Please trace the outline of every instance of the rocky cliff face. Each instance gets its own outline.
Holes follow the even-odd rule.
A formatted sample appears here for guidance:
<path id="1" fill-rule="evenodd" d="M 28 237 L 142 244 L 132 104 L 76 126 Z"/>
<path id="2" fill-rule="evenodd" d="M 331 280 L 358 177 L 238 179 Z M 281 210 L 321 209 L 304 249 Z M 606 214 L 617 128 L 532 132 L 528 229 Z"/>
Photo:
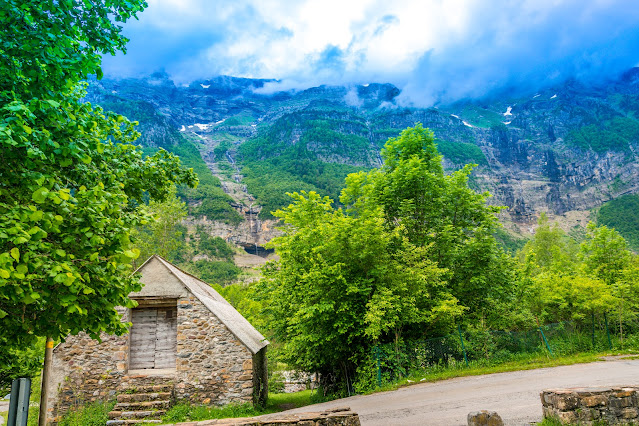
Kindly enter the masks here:
<path id="1" fill-rule="evenodd" d="M 472 182 L 480 189 L 488 189 L 494 196 L 492 203 L 508 206 L 506 220 L 521 230 L 528 230 L 542 210 L 571 222 L 576 217 L 584 221 L 588 210 L 622 194 L 639 191 L 639 167 L 635 156 L 639 140 L 639 70 L 633 69 L 620 78 L 594 86 L 571 82 L 524 96 L 465 101 L 426 109 L 400 106 L 395 100 L 400 91 L 392 85 L 376 84 L 354 87 L 319 87 L 297 92 L 284 92 L 267 95 L 258 93 L 266 81 L 225 77 L 195 82 L 187 87 L 178 87 L 161 73 L 139 80 L 106 80 L 91 83 L 87 99 L 140 121 L 143 145 L 168 147 L 181 143 L 185 134 L 196 135 L 203 158 L 247 220 L 236 229 L 220 224 L 209 226 L 242 246 L 261 245 L 274 236 L 273 223 L 259 220 L 260 201 L 248 194 L 242 180 L 241 166 L 245 160 L 238 155 L 238 148 L 248 141 L 259 142 L 253 161 L 276 161 L 279 155 L 311 155 L 319 162 L 346 164 L 362 167 L 377 167 L 380 163 L 379 151 L 386 139 L 419 122 L 435 132 L 449 169 L 467 162 L 479 163 Z"/>

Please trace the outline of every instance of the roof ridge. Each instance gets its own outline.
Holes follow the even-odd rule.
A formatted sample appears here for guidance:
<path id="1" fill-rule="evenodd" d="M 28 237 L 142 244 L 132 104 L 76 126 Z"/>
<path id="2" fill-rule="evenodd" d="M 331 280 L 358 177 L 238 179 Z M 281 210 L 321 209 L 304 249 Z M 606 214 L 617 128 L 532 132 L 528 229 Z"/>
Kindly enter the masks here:
<path id="1" fill-rule="evenodd" d="M 219 293 L 210 285 L 189 273 L 184 271 L 170 262 L 155 253 L 135 271 L 138 272 L 154 258 L 157 258 L 160 263 L 191 293 L 214 315 L 224 324 L 233 335 L 237 338 L 254 354 L 269 344 L 269 343 L 260 332 Z M 190 280 L 185 280 L 180 274 L 184 274 Z"/>

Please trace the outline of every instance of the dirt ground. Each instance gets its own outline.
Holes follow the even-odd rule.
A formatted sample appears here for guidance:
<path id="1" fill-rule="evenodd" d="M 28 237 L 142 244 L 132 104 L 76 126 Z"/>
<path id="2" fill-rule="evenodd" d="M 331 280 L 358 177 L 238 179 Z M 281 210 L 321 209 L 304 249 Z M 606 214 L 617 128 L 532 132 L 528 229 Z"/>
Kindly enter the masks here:
<path id="1" fill-rule="evenodd" d="M 543 389 L 566 387 L 630 385 L 639 385 L 639 360 L 613 358 L 605 361 L 593 363 L 459 378 L 432 383 L 418 384 L 392 391 L 363 396 L 357 396 L 291 410 L 290 412 L 320 411 L 330 407 L 347 406 L 359 414 L 363 426 L 421 425 L 466 425 L 468 412 L 484 409 L 493 410 L 500 414 L 506 425 L 530 425 L 542 420 L 540 393 Z"/>

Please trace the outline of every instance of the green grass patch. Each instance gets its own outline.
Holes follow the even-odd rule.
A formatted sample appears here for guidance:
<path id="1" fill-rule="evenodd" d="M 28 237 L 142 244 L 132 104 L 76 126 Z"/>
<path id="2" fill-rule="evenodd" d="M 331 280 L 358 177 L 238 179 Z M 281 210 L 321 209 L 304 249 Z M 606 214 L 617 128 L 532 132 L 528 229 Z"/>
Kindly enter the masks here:
<path id="1" fill-rule="evenodd" d="M 191 421 L 197 421 L 215 419 L 245 417 L 252 417 L 297 408 L 316 403 L 328 401 L 317 392 L 306 390 L 302 392 L 270 394 L 266 407 L 254 407 L 251 403 L 237 404 L 231 404 L 220 407 L 212 407 L 201 405 L 179 404 L 171 408 L 162 419 L 164 424 Z"/>
<path id="2" fill-rule="evenodd" d="M 95 402 L 72 410 L 63 417 L 58 424 L 58 426 L 104 426 L 108 420 L 108 414 L 113 408 L 116 402 Z"/>
<path id="3" fill-rule="evenodd" d="M 242 113 L 231 117 L 225 120 L 220 126 L 233 126 L 248 125 L 254 122 L 255 119 L 251 114 Z"/>
<path id="4" fill-rule="evenodd" d="M 582 353 L 573 355 L 553 358 L 546 355 L 537 354 L 533 355 L 524 355 L 520 359 L 496 365 L 487 365 L 485 360 L 470 361 L 467 367 L 463 361 L 452 361 L 446 366 L 440 366 L 436 365 L 424 370 L 410 372 L 407 377 L 393 382 L 385 383 L 380 387 L 364 392 L 366 394 L 397 389 L 401 387 L 408 386 L 419 383 L 440 381 L 454 378 L 517 371 L 593 362 L 600 361 L 602 356 L 611 353 Z"/>

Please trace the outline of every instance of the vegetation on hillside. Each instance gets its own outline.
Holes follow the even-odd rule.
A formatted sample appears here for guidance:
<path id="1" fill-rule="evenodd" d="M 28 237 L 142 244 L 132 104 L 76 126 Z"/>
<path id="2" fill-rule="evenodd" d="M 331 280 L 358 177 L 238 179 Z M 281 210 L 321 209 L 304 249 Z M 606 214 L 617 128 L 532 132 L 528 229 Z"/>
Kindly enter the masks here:
<path id="1" fill-rule="evenodd" d="M 565 140 L 570 143 L 580 147 L 585 150 L 590 149 L 598 153 L 603 153 L 609 151 L 615 151 L 619 152 L 630 153 L 630 144 L 635 144 L 639 143 L 639 121 L 628 117 L 615 117 L 608 121 L 605 121 L 600 124 L 592 124 L 584 126 L 570 132 Z"/>
<path id="2" fill-rule="evenodd" d="M 147 214 L 156 220 L 136 228 L 132 236 L 135 245 L 140 251 L 140 258 L 133 263 L 136 267 L 153 255 L 157 254 L 212 285 L 225 285 L 236 280 L 242 272 L 234 263 L 235 248 L 222 238 L 211 236 L 204 227 L 198 226 L 192 233 L 181 223 L 187 217 L 187 208 L 185 203 L 178 199 L 173 191 L 163 202 L 151 201 L 145 208 Z"/>
<path id="3" fill-rule="evenodd" d="M 629 194 L 610 201 L 601 206 L 597 213 L 597 223 L 616 229 L 626 240 L 630 248 L 636 252 L 639 251 L 639 195 Z"/>

